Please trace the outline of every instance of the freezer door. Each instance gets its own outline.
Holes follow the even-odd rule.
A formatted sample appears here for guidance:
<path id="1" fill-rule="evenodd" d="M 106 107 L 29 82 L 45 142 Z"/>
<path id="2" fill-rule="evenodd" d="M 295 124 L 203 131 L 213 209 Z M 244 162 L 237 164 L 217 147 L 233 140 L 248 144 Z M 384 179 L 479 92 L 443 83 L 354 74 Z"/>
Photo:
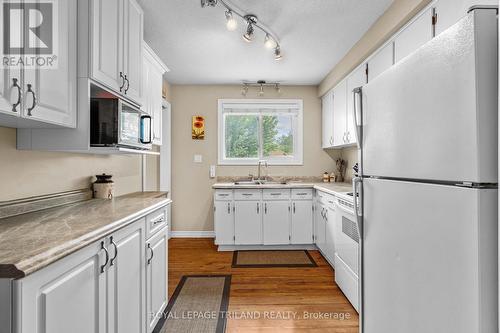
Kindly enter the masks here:
<path id="1" fill-rule="evenodd" d="M 497 190 L 479 190 L 447 186 L 384 180 L 364 179 L 364 220 L 362 260 L 362 309 L 364 333 L 402 332 L 407 333 L 485 333 L 498 331 L 497 302 L 498 289 L 497 220 Z"/>
<path id="2" fill-rule="evenodd" d="M 497 27 L 496 10 L 474 10 L 453 26 L 426 44 L 372 81 L 363 88 L 363 171 L 363 175 L 413 179 L 497 183 Z"/>

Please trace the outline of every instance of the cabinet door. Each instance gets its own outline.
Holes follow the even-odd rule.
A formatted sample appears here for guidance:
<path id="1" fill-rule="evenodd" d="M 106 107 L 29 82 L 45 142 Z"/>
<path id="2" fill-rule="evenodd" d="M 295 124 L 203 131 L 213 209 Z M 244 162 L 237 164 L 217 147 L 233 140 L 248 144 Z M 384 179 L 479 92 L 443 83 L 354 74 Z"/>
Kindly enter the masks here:
<path id="1" fill-rule="evenodd" d="M 215 240 L 215 244 L 220 245 L 233 245 L 235 236 L 235 228 L 232 201 L 214 201 L 214 214 Z"/>
<path id="2" fill-rule="evenodd" d="M 91 21 L 92 38 L 91 77 L 117 92 L 121 92 L 125 84 L 124 78 L 123 59 L 123 10 L 124 12 L 123 0 L 92 0 L 92 23 Z"/>
<path id="3" fill-rule="evenodd" d="M 147 333 L 152 332 L 156 324 L 161 317 L 168 302 L 168 226 L 160 231 L 147 242 L 146 247 L 146 297 Z"/>
<path id="4" fill-rule="evenodd" d="M 76 127 L 77 101 L 77 0 L 72 0 L 58 2 L 57 11 L 58 28 L 53 47 L 57 47 L 55 54 L 57 58 L 56 68 L 42 67 L 25 67 L 24 76 L 24 94 L 23 117 L 37 120 L 48 123 L 60 125 L 67 127 Z M 45 1 L 37 0 L 42 3 Z"/>
<path id="5" fill-rule="evenodd" d="M 352 144 L 357 143 L 356 130 L 354 114 L 354 98 L 353 89 L 361 87 L 365 85 L 367 81 L 366 70 L 366 66 L 362 65 L 355 70 L 347 79 L 347 132 L 346 137 L 347 143 Z"/>
<path id="6" fill-rule="evenodd" d="M 142 9 L 135 0 L 125 0 L 124 31 L 124 51 L 123 55 L 124 59 L 124 72 L 127 77 L 126 84 L 124 88 L 124 95 L 140 105 L 143 103 L 142 80 L 143 50 L 143 13 Z"/>
<path id="7" fill-rule="evenodd" d="M 335 242 L 336 216 L 335 211 L 331 208 L 325 209 L 326 213 L 325 241 L 325 254 L 330 264 L 334 267 L 335 253 Z"/>
<path id="8" fill-rule="evenodd" d="M 141 333 L 145 331 L 146 325 L 145 321 L 146 317 L 145 308 L 145 247 L 144 243 L 145 235 L 145 220 L 141 219 L 128 226 L 112 235 L 113 239 L 110 238 L 110 255 L 111 257 L 108 270 L 108 302 L 109 332 L 116 333 Z"/>
<path id="9" fill-rule="evenodd" d="M 19 311 L 17 328 L 15 332 L 24 333 L 38 332 L 63 333 L 71 332 L 78 333 L 106 333 L 106 270 L 101 272 L 101 267 L 105 262 L 105 252 L 101 248 L 101 240 L 82 249 L 31 275 L 19 280 L 14 280 L 14 287 L 20 291 L 16 296 Z M 0 331 L 4 332 L 1 327 Z"/>
<path id="10" fill-rule="evenodd" d="M 333 145 L 337 146 L 346 145 L 346 125 L 347 103 L 347 84 L 345 79 L 334 88 L 333 107 Z"/>
<path id="11" fill-rule="evenodd" d="M 240 245 L 262 244 L 262 209 L 260 201 L 237 201 L 234 203 L 235 207 L 235 244 Z"/>
<path id="12" fill-rule="evenodd" d="M 370 82 L 382 73 L 391 67 L 394 63 L 394 42 L 390 42 L 377 52 L 368 62 L 368 82 Z"/>
<path id="13" fill-rule="evenodd" d="M 263 226 L 263 233 L 264 245 L 271 245 L 290 244 L 290 219 L 289 210 L 290 208 L 289 201 L 271 201 L 263 203 L 264 207 Z"/>
<path id="14" fill-rule="evenodd" d="M 433 28 L 432 23 L 432 9 L 428 9 L 421 14 L 415 20 L 396 36 L 394 43 L 395 64 L 405 57 L 412 53 L 427 42 L 432 39 Z"/>
<path id="15" fill-rule="evenodd" d="M 19 117 L 21 113 L 23 93 L 22 92 L 22 85 L 21 78 L 22 65 L 17 66 L 12 66 L 0 69 L 0 112 L 10 115 L 14 117 Z M 0 17 L 4 18 L 4 11 L 8 6 L 8 2 L 4 5 L 0 6 Z M 17 40 L 11 42 L 21 46 L 22 33 L 17 36 Z M 0 24 L 0 36 L 4 36 L 5 33 L 4 28 L 4 24 Z M 19 20 L 20 24 L 15 30 L 22 31 L 21 20 Z M 11 38 L 15 38 L 13 35 Z"/>
<path id="16" fill-rule="evenodd" d="M 302 200 L 304 201 L 293 201 L 292 204 L 291 232 L 291 244 L 309 244 L 313 243 L 313 206 L 312 201 Z"/>
<path id="17" fill-rule="evenodd" d="M 331 91 L 322 97 L 322 148 L 329 148 L 333 146 L 333 91 Z"/>
<path id="18" fill-rule="evenodd" d="M 152 129 L 153 144 L 160 145 L 162 144 L 162 114 L 163 110 L 162 105 L 162 94 L 163 76 L 163 72 L 155 68 L 155 69 L 151 71 L 150 80 L 151 85 L 148 92 L 144 94 L 151 94 L 151 98 L 150 102 L 151 104 L 152 120 L 153 124 Z"/>

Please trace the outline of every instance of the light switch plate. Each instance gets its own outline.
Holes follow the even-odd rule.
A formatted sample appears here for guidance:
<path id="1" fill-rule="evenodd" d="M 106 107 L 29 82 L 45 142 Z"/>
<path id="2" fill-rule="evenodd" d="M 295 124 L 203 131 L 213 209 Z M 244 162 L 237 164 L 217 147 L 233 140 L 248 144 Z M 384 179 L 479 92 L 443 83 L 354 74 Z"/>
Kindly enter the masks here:
<path id="1" fill-rule="evenodd" d="M 203 157 L 202 159 L 202 155 L 197 155 L 199 154 L 193 156 L 195 157 L 193 159 L 194 163 L 202 163 Z"/>

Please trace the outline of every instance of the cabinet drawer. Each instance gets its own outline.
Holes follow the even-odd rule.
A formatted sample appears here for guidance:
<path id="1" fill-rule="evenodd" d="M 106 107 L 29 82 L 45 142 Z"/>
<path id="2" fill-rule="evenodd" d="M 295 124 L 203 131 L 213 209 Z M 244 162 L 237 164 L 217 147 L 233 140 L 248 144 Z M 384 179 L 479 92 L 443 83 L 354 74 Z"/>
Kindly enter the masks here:
<path id="1" fill-rule="evenodd" d="M 316 193 L 316 201 L 321 204 L 326 205 L 327 201 L 326 199 L 327 195 L 327 194 L 318 190 Z"/>
<path id="2" fill-rule="evenodd" d="M 166 207 L 163 207 L 146 216 L 146 239 L 150 238 L 152 236 L 157 232 L 163 228 L 168 224 L 167 217 Z"/>
<path id="3" fill-rule="evenodd" d="M 250 189 L 246 190 L 235 190 L 234 194 L 235 200 L 261 200 L 262 196 L 262 191 L 258 189 Z"/>
<path id="4" fill-rule="evenodd" d="M 304 199 L 311 200 L 313 196 L 313 190 L 311 189 L 292 189 L 291 193 L 292 195 L 292 199 L 297 200 Z"/>
<path id="5" fill-rule="evenodd" d="M 334 196 L 332 195 L 326 195 L 324 204 L 329 208 L 335 210 L 336 206 L 335 205 L 336 201 Z"/>
<path id="6" fill-rule="evenodd" d="M 214 196 L 215 200 L 232 200 L 233 198 L 233 190 L 227 189 L 223 189 L 219 190 L 216 190 Z"/>
<path id="7" fill-rule="evenodd" d="M 263 192 L 263 199 L 266 200 L 288 200 L 290 197 L 290 190 L 288 189 L 264 189 Z"/>

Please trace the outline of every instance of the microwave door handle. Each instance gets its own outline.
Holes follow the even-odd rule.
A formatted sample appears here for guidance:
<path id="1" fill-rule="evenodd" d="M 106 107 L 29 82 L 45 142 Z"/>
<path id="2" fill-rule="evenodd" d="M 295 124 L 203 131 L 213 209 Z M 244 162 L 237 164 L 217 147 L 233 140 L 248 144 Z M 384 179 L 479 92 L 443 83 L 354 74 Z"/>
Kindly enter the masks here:
<path id="1" fill-rule="evenodd" d="M 151 136 L 152 132 L 151 125 L 151 116 L 147 115 L 143 115 L 140 119 L 141 123 L 141 128 L 140 126 L 141 131 L 141 135 L 140 140 L 142 144 L 148 144 L 152 143 L 152 139 Z M 145 119 L 148 119 L 149 123 L 148 130 L 149 130 L 149 134 L 147 140 L 145 138 Z"/>

